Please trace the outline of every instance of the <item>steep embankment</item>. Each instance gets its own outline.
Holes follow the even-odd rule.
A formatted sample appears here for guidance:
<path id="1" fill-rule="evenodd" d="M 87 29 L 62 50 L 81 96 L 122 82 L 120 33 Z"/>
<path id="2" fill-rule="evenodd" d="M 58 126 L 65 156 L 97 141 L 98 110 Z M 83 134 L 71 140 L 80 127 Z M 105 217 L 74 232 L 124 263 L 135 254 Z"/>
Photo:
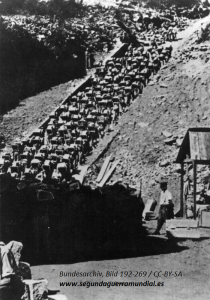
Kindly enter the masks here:
<path id="1" fill-rule="evenodd" d="M 168 175 L 169 180 L 169 184 L 173 194 L 177 210 L 179 205 L 180 193 L 179 182 L 180 184 L 180 176 L 177 172 L 177 167 L 173 162 L 177 155 L 182 140 L 188 128 L 198 126 L 210 126 L 210 107 L 209 103 L 210 83 L 210 43 L 196 45 L 197 36 L 201 23 L 210 21 L 206 17 L 204 21 L 200 20 L 188 28 L 185 32 L 181 32 L 178 37 L 181 41 L 173 43 L 174 49 L 173 57 L 167 65 L 163 66 L 159 73 L 153 78 L 140 97 L 134 101 L 128 112 L 124 115 L 119 122 L 119 131 L 110 146 L 106 154 L 114 153 L 115 159 L 120 159 L 120 163 L 110 181 L 120 180 L 125 183 L 136 186 L 142 177 L 142 186 L 143 198 L 145 201 L 153 197 L 158 200 L 157 184 L 156 179 L 162 174 Z M 172 142 L 166 140 L 172 138 Z M 100 162 L 102 163 L 103 157 Z"/>

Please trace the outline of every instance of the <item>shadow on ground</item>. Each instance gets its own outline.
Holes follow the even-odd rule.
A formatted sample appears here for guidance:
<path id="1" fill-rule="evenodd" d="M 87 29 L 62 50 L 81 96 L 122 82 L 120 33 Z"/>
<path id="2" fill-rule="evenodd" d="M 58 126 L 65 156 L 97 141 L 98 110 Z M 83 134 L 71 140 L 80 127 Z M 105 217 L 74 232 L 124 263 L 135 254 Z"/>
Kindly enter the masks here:
<path id="1" fill-rule="evenodd" d="M 82 186 L 80 190 L 70 191 L 62 187 L 50 191 L 54 194 L 54 200 L 46 201 L 37 201 L 37 185 L 34 184 L 23 190 L 14 192 L 10 189 L 2 195 L 1 206 L 3 212 L 1 239 L 6 243 L 11 240 L 18 240 L 22 242 L 24 246 L 22 254 L 22 260 L 30 262 L 30 264 L 41 264 L 52 263 L 56 264 L 67 263 L 73 263 L 94 260 L 104 260 L 156 255 L 174 252 L 179 252 L 186 249 L 168 241 L 162 237 L 147 236 L 146 228 L 142 227 L 142 214 L 144 207 L 143 201 L 136 192 L 121 184 L 116 184 L 112 186 L 107 186 L 102 189 L 93 190 L 89 187 Z M 42 185 L 42 189 L 49 189 L 49 187 Z"/>
<path id="2" fill-rule="evenodd" d="M 159 255 L 174 253 L 178 253 L 189 248 L 186 246 L 181 246 L 174 242 L 169 240 L 156 237 L 142 236 L 132 242 L 129 238 L 119 241 L 118 237 L 114 240 L 110 240 L 110 239 L 105 242 L 100 244 L 92 241 L 84 248 L 84 242 L 78 247 L 77 251 L 72 252 L 70 246 L 68 250 L 67 248 L 66 254 L 57 253 L 57 255 L 51 259 L 46 260 L 46 258 L 40 259 L 36 261 L 32 258 L 32 265 L 61 264 L 70 264 L 83 262 L 90 261 L 113 260 L 130 258 Z"/>

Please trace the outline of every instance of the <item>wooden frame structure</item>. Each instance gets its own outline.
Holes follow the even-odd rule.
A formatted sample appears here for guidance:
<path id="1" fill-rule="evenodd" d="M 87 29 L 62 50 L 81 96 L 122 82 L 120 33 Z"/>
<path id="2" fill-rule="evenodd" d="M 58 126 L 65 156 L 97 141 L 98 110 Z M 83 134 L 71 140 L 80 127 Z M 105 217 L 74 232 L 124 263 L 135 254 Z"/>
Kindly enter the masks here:
<path id="1" fill-rule="evenodd" d="M 194 128 L 189 128 L 184 138 L 177 157 L 175 163 L 181 164 L 181 182 L 180 205 L 180 209 L 181 217 L 186 217 L 186 205 L 184 197 L 184 189 L 183 191 L 184 185 L 184 164 L 189 164 L 190 162 L 193 166 L 193 176 L 194 192 L 193 190 L 194 198 L 194 219 L 196 219 L 196 186 L 197 182 L 196 178 L 197 172 L 197 165 L 210 165 L 210 127 L 196 127 Z M 188 166 L 185 171 L 188 173 Z"/>

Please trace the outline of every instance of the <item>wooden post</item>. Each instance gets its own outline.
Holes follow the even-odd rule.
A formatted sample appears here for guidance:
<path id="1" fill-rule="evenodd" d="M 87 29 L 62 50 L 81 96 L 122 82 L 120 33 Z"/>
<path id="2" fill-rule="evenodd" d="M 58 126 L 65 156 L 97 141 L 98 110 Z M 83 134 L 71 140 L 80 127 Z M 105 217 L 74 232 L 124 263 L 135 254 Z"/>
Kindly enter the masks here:
<path id="1" fill-rule="evenodd" d="M 183 196 L 183 218 L 186 219 L 187 218 L 186 209 L 186 201 L 187 199 L 185 193 Z M 186 163 L 186 173 L 185 171 L 186 175 L 188 181 L 188 163 Z"/>
<path id="2" fill-rule="evenodd" d="M 183 177 L 184 167 L 184 163 L 181 163 L 181 182 L 180 197 L 180 216 L 183 217 L 183 184 L 184 186 L 183 181 Z"/>
<path id="3" fill-rule="evenodd" d="M 194 218 L 196 221 L 196 186 L 197 182 L 196 177 L 196 160 L 194 160 L 193 163 L 193 170 L 194 184 Z"/>
<path id="4" fill-rule="evenodd" d="M 89 69 L 88 68 L 88 51 L 85 51 L 85 70 Z"/>

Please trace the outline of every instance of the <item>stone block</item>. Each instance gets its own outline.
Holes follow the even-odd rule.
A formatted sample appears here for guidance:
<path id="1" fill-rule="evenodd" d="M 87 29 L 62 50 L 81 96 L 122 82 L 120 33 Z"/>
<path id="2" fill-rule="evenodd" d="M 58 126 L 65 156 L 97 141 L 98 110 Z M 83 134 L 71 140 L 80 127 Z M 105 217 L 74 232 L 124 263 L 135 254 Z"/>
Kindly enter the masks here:
<path id="1" fill-rule="evenodd" d="M 160 133 L 162 133 L 162 135 L 166 137 L 167 138 L 168 138 L 172 137 L 172 133 L 169 132 L 165 130 L 164 130 Z"/>
<path id="2" fill-rule="evenodd" d="M 161 167 L 165 167 L 171 164 L 170 163 L 168 160 L 164 160 L 160 162 L 159 165 Z"/>
<path id="3" fill-rule="evenodd" d="M 176 138 L 174 137 L 170 137 L 172 138 L 168 138 L 164 140 L 164 143 L 168 145 L 172 145 L 176 140 Z"/>

